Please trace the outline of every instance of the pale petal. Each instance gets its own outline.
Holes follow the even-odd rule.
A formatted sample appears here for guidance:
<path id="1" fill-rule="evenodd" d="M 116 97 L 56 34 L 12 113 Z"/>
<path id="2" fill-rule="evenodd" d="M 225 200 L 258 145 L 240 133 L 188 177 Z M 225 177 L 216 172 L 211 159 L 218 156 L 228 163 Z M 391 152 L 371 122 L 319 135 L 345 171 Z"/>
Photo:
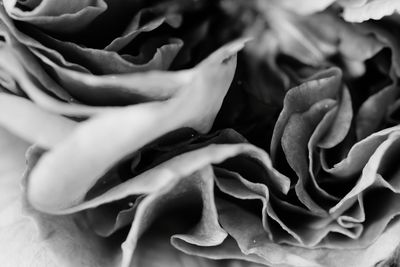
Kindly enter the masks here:
<path id="1" fill-rule="evenodd" d="M 86 193 L 107 170 L 125 156 L 139 149 L 145 144 L 162 135 L 174 130 L 185 126 L 194 128 L 201 132 L 207 132 L 211 127 L 213 121 L 232 80 L 236 65 L 236 52 L 243 47 L 245 41 L 241 40 L 227 45 L 212 55 L 190 73 L 191 79 L 180 91 L 176 97 L 164 102 L 155 102 L 116 109 L 81 124 L 70 138 L 45 155 L 34 170 L 30 181 L 29 196 L 30 200 L 36 208 L 43 209 L 48 211 L 67 208 L 80 202 Z M 62 167 L 65 158 L 69 158 L 71 168 L 56 179 L 52 176 Z M 121 125 L 125 125 L 121 131 L 116 131 Z M 94 151 L 94 146 L 100 153 Z"/>

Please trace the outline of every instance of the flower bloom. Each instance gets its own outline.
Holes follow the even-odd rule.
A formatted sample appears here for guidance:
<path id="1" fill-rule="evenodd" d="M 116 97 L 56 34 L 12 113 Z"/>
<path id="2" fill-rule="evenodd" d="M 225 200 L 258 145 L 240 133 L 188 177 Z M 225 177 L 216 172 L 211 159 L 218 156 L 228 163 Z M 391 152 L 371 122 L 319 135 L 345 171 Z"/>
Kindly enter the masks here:
<path id="1" fill-rule="evenodd" d="M 71 1 L 66 4 L 49 1 L 0 1 L 0 148 L 1 191 L 1 217 L 7 219 L 0 227 L 2 261 L 11 266 L 160 266 L 308 266 L 370 266 L 389 259 L 400 241 L 398 169 L 395 162 L 400 139 L 398 78 L 400 74 L 399 44 L 395 37 L 400 26 L 394 1 L 374 13 L 375 1 L 308 1 L 297 9 L 293 1 L 254 0 L 188 1 Z"/>

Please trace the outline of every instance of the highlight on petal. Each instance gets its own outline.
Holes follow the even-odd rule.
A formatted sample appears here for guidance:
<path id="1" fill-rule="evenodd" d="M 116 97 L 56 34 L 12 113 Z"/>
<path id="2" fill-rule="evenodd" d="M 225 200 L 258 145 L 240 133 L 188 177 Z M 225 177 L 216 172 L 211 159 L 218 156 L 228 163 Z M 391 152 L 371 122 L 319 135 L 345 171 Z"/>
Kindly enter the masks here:
<path id="1" fill-rule="evenodd" d="M 314 104 L 324 99 L 333 99 L 336 97 L 341 86 L 341 77 L 342 73 L 338 68 L 333 68 L 322 72 L 313 77 L 312 76 L 308 82 L 302 84 L 298 87 L 291 89 L 286 96 L 284 102 L 284 107 L 280 114 L 274 129 L 274 133 L 271 142 L 271 153 L 274 158 L 277 148 L 283 133 L 285 125 L 288 121 L 291 114 L 295 113 L 304 112 L 310 108 Z"/>
<path id="2" fill-rule="evenodd" d="M 2 219 L 0 223 L 0 246 L 3 252 L 0 256 L 3 265 L 8 266 L 63 266 L 67 267 L 74 266 L 119 266 L 121 251 L 118 247 L 114 247 L 111 241 L 95 236 L 80 214 L 57 216 L 41 213 L 33 209 L 25 200 L 21 184 L 24 184 L 22 177 L 25 168 L 24 155 L 28 145 L 21 140 L 14 137 L 5 131 L 1 130 L 0 144 L 1 148 L 0 165 L 1 173 L 0 177 L 1 205 L 0 214 Z M 250 266 L 239 261 L 216 261 L 185 254 L 173 248 L 169 243 L 169 237 L 162 231 L 145 233 L 141 239 L 140 244 L 134 255 L 133 266 L 159 266 L 167 263 L 173 266 L 228 266 Z M 25 172 L 26 177 L 42 155 L 43 150 L 32 146 L 27 153 L 28 168 Z M 188 190 L 184 195 L 184 200 L 190 198 L 190 194 L 198 195 L 198 192 L 203 192 L 210 196 L 210 188 L 203 191 L 203 185 L 192 179 L 194 188 L 191 184 L 182 188 Z M 208 176 L 208 188 L 212 183 L 212 177 Z M 212 199 L 204 198 L 205 203 L 212 203 Z M 215 214 L 215 207 L 210 206 Z M 189 190 L 192 187 L 194 191 Z"/>
<path id="3" fill-rule="evenodd" d="M 13 46 L 5 44 L 0 48 L 0 52 L 3 58 L 8 60 L 0 61 L 0 65 L 18 84 L 20 89 L 30 98 L 40 106 L 52 112 L 75 117 L 85 117 L 105 111 L 115 107 L 104 107 L 90 106 L 79 103 L 75 103 L 74 99 L 50 77 L 45 73 L 37 62 L 28 51 L 16 43 L 12 43 Z M 77 72 L 70 72 L 73 78 L 82 82 L 85 86 L 86 92 L 80 93 L 87 96 L 91 95 L 93 100 L 100 99 L 120 99 L 124 98 L 128 103 L 155 100 L 163 100 L 168 99 L 174 95 L 187 81 L 190 77 L 186 71 L 176 72 L 161 72 L 156 71 L 146 73 L 115 76 L 104 76 L 94 77 L 90 75 L 80 74 Z M 63 102 L 51 96 L 51 94 L 55 94 L 63 100 L 74 102 L 70 103 Z M 41 85 L 32 78 L 32 75 L 40 79 Z M 46 93 L 45 88 L 51 88 L 52 91 Z M 135 83 L 135 87 L 131 86 Z"/>
<path id="4" fill-rule="evenodd" d="M 59 32 L 72 32 L 77 31 L 83 28 L 93 21 L 95 18 L 107 9 L 107 4 L 102 0 L 97 0 L 93 1 L 89 0 L 81 1 L 58 2 L 46 0 L 5 0 L 4 5 L 10 17 L 17 20 L 27 22 L 48 30 Z"/>
<path id="5" fill-rule="evenodd" d="M 298 2 L 295 0 L 275 0 L 278 4 L 285 8 L 302 15 L 308 15 L 322 11 L 329 7 L 332 4 L 337 0 L 308 0 L 302 1 L 302 5 L 298 5 Z M 264 0 L 260 0 L 258 1 L 262 1 Z"/>
<path id="6" fill-rule="evenodd" d="M 149 4 L 123 1 L 108 2 L 110 8 L 82 33 L 67 35 L 67 39 L 61 38 L 62 34 L 55 34 L 23 23 L 23 28 L 16 26 L 19 22 L 10 18 L 3 6 L 0 6 L 0 19 L 11 36 L 16 39 L 18 46 L 22 46 L 31 53 L 30 57 L 40 65 L 40 69 L 32 68 L 27 68 L 29 73 L 37 80 L 42 81 L 43 73 L 48 76 L 60 87 L 76 101 L 85 103 L 89 105 L 103 106 L 126 105 L 146 101 L 150 99 L 143 91 L 138 93 L 134 85 L 136 79 L 131 80 L 129 75 L 120 75 L 141 72 L 172 69 L 184 69 L 192 67 L 211 52 L 210 47 L 204 49 L 199 46 L 209 30 L 208 26 L 210 21 L 209 15 L 200 21 L 191 21 L 190 14 L 208 9 L 211 5 L 203 1 L 171 3 L 153 3 Z M 49 77 L 46 78 L 43 90 L 52 90 L 53 86 L 49 86 Z M 212 49 L 234 38 L 228 38 L 215 44 Z M 158 99 L 163 98 L 161 92 L 166 90 L 157 90 Z M 121 15 L 120 20 L 128 23 L 124 25 L 114 18 Z M 182 25 L 182 16 L 185 16 L 188 25 Z M 103 40 L 103 27 L 109 30 Z M 97 39 L 102 44 L 96 44 Z"/>
<path id="7" fill-rule="evenodd" d="M 4 249 L 13 256 L 18 249 L 25 258 L 24 264 L 116 266 L 122 267 L 167 265 L 188 266 L 240 264 L 278 266 L 357 266 L 374 265 L 390 256 L 400 240 L 397 236 L 400 212 L 400 182 L 397 160 L 400 147 L 399 53 L 397 2 L 386 0 L 308 0 L 300 5 L 291 0 L 216 1 L 105 1 L 100 0 L 60 3 L 43 0 L 9 0 L 0 5 L 0 109 L 0 125 L 6 129 L 4 140 L 13 134 L 38 145 L 27 152 L 28 168 L 21 192 L 13 184 L 5 195 L 5 215 L 10 219 L 0 223 L 0 234 L 7 242 L 13 235 L 18 242 Z M 229 43 L 211 54 L 217 45 L 235 39 L 238 35 L 255 35 L 256 42 L 239 54 L 247 40 L 242 39 Z M 345 20 L 362 21 L 371 19 L 379 20 L 352 24 Z M 20 120 L 11 119 L 8 113 L 17 114 Z M 3 163 L 0 151 L 0 170 Z"/>
<path id="8" fill-rule="evenodd" d="M 154 8 L 146 8 L 140 10 L 135 16 L 127 27 L 126 27 L 122 36 L 115 39 L 103 49 L 107 51 L 120 51 L 125 47 L 135 38 L 141 33 L 146 32 L 152 31 L 160 26 L 164 23 L 167 23 L 172 26 L 176 27 L 180 25 L 182 21 L 182 17 L 180 15 L 172 14 L 168 14 L 164 17 L 154 19 L 144 25 L 141 25 L 141 21 L 148 13 L 152 13 Z"/>
<path id="9" fill-rule="evenodd" d="M 397 220 L 393 224 L 389 226 L 386 232 L 381 235 L 379 239 L 370 246 L 364 249 L 311 249 L 301 248 L 294 246 L 278 245 L 272 242 L 265 235 L 261 234 L 264 231 L 260 222 L 256 223 L 257 220 L 253 214 L 247 213 L 237 206 L 231 206 L 224 204 L 221 207 L 221 224 L 231 235 L 235 236 L 240 246 L 249 252 L 259 254 L 265 257 L 271 262 L 280 263 L 284 265 L 295 266 L 330 266 L 334 267 L 345 266 L 354 266 L 358 267 L 365 266 L 373 266 L 386 258 L 392 254 L 400 240 L 398 233 L 400 230 L 400 225 Z M 253 226 L 248 227 L 249 224 Z"/>
<path id="10" fill-rule="evenodd" d="M 79 211 L 97 208 L 103 205 L 117 201 L 133 195 L 144 195 L 143 199 L 137 204 L 135 215 L 127 238 L 122 246 L 124 254 L 121 266 L 129 266 L 131 260 L 135 261 L 137 256 L 136 245 L 140 238 L 157 218 L 160 210 L 170 210 L 170 207 L 186 205 L 196 212 L 200 212 L 201 218 L 188 233 L 179 233 L 173 237 L 178 247 L 182 247 L 182 242 L 199 247 L 212 247 L 222 244 L 226 237 L 225 231 L 219 227 L 217 210 L 215 206 L 213 189 L 214 179 L 213 171 L 210 164 L 222 164 L 228 159 L 239 155 L 261 163 L 260 170 L 270 175 L 262 182 L 268 184 L 278 192 L 286 192 L 289 186 L 288 181 L 273 170 L 270 159 L 263 151 L 248 144 L 221 144 L 207 146 L 175 157 L 121 184 L 111 188 L 103 194 L 66 209 L 47 209 L 46 212 L 58 214 L 73 214 Z M 229 132 L 226 132 L 220 142 L 232 142 Z M 202 203 L 197 211 L 191 206 L 197 207 L 197 203 Z M 30 176 L 28 184 L 28 191 L 32 181 Z M 142 246 L 138 245 L 139 252 Z"/>
<path id="11" fill-rule="evenodd" d="M 2 93 L 4 94 L 0 94 L 0 125 L 5 128 L 24 139 L 32 143 L 36 143 L 44 148 L 49 148 L 53 147 L 65 139 L 68 135 L 72 133 L 78 123 L 64 117 L 54 114 L 48 113 L 35 105 L 31 102 L 21 97 L 14 96 Z"/>
<path id="12" fill-rule="evenodd" d="M 207 132 L 210 128 L 233 78 L 236 65 L 236 54 L 243 46 L 246 41 L 240 40 L 223 47 L 212 55 L 189 73 L 191 79 L 183 86 L 175 97 L 167 101 L 161 102 L 154 102 L 126 107 L 110 111 L 81 124 L 70 137 L 44 156 L 32 173 L 28 191 L 29 199 L 36 208 L 49 211 L 72 206 L 81 201 L 87 192 L 101 176 L 114 164 L 124 157 L 140 148 L 154 139 L 175 129 L 185 127 L 191 127 L 200 132 Z M 70 162 L 71 168 L 57 179 L 53 177 L 55 170 L 59 170 L 66 157 L 75 162 Z M 121 131 L 115 131 L 121 124 L 125 128 Z M 95 146 L 102 153 L 100 154 L 92 150 Z M 87 162 L 83 166 L 81 162 Z"/>
<path id="13" fill-rule="evenodd" d="M 27 175 L 37 159 L 37 153 L 33 147 L 27 154 L 28 167 L 26 167 L 24 154 L 29 145 L 1 129 L 0 139 L 1 147 L 1 158 L 0 193 L 1 198 L 0 215 L 1 219 L 0 226 L 0 247 L 2 251 L 0 258 L 4 266 L 77 266 L 112 266 L 116 261 L 115 255 L 100 238 L 91 233 L 85 226 L 79 223 L 79 216 L 74 215 L 59 217 L 46 215 L 33 210 L 26 201 L 22 186 L 24 173 Z"/>
<path id="14" fill-rule="evenodd" d="M 358 23 L 372 19 L 375 20 L 379 20 L 386 16 L 389 16 L 400 12 L 400 3 L 395 0 L 372 0 L 358 1 L 338 0 L 339 3 L 344 6 L 343 16 L 346 21 Z"/>
<path id="15" fill-rule="evenodd" d="M 0 127 L 0 174 L 0 179 L 2 194 L 0 194 L 0 204 L 1 210 L 0 212 L 4 212 L 9 204 L 10 204 L 16 199 L 20 197 L 21 189 L 19 185 L 19 181 L 20 181 L 25 169 L 25 162 L 24 158 L 25 152 L 28 148 L 29 144 L 25 142 L 21 139 L 17 137 L 2 127 Z M 2 215 L 1 217 L 5 219 L 6 217 Z"/>
<path id="16" fill-rule="evenodd" d="M 181 40 L 171 39 L 168 44 L 157 49 L 147 63 L 137 66 L 149 71 L 142 73 L 113 74 L 105 75 L 93 75 L 79 65 L 66 62 L 59 52 L 45 46 L 36 40 L 20 32 L 9 18 L 3 14 L 0 7 L 0 15 L 4 16 L 5 30 L 8 41 L 4 49 L 5 57 L 14 56 L 10 59 L 17 67 L 4 66 L 9 72 L 14 74 L 14 79 L 22 83 L 21 87 L 36 102 L 47 109 L 66 115 L 83 117 L 97 113 L 114 105 L 118 106 L 158 100 L 165 100 L 175 93 L 177 87 L 181 87 L 188 76 L 185 71 L 167 72 L 160 72 L 149 68 L 162 69 L 168 68 L 182 46 Z M 48 91 L 67 102 L 74 102 L 67 105 L 55 99 L 45 95 L 42 91 Z M 86 55 L 88 51 L 95 51 L 94 58 L 105 51 L 80 48 L 81 53 Z M 101 59 L 97 59 L 92 62 L 96 65 L 108 65 L 113 66 L 114 64 L 105 64 Z M 94 107 L 80 105 L 79 101 Z"/>
<path id="17" fill-rule="evenodd" d="M 323 243 L 322 247 L 327 246 L 328 248 L 317 249 L 289 246 L 276 241 L 280 239 L 280 232 L 274 222 L 278 222 L 283 228 L 287 220 L 277 207 L 287 209 L 288 205 L 278 199 L 289 190 L 288 179 L 285 185 L 279 183 L 284 177 L 275 171 L 267 155 L 249 144 L 232 144 L 230 145 L 212 145 L 177 156 L 123 183 L 112 188 L 103 194 L 66 209 L 48 211 L 57 214 L 68 214 L 99 207 L 125 198 L 132 195 L 144 195 L 136 207 L 130 232 L 123 246 L 124 255 L 122 266 L 129 266 L 131 260 L 136 263 L 141 262 L 142 245 L 140 237 L 148 235 L 152 230 L 161 210 L 170 211 L 179 207 L 178 203 L 186 203 L 190 207 L 198 207 L 201 218 L 189 232 L 173 236 L 172 243 L 175 247 L 193 255 L 200 255 L 207 258 L 235 258 L 265 264 L 304 266 L 337 266 L 358 264 L 356 260 L 368 264 L 379 261 L 392 252 L 394 248 L 380 250 L 378 246 L 369 246 L 371 239 L 375 241 L 380 236 L 386 240 L 386 235 L 381 233 L 392 217 L 382 216 L 365 225 L 365 233 L 358 244 L 357 240 L 343 242 L 339 239 L 332 238 L 333 243 L 338 242 L 337 246 L 331 248 L 332 243 Z M 242 254 L 237 255 L 230 254 L 237 250 L 223 234 L 219 241 L 215 244 L 218 231 L 226 231 L 238 244 Z M 258 207 L 255 202 L 244 203 L 252 199 L 261 200 L 264 206 L 261 216 L 242 209 L 246 207 Z M 218 228 L 208 228 L 210 235 L 202 227 L 202 223 L 215 217 L 217 213 L 222 229 L 217 224 L 213 224 Z M 373 214 L 377 211 L 370 200 L 373 195 L 365 197 L 365 214 Z M 310 229 L 311 232 L 319 231 L 319 227 L 325 227 L 323 217 L 307 221 L 318 229 Z M 216 178 L 218 188 L 224 193 L 212 197 L 210 184 Z M 380 194 L 384 202 L 394 204 L 398 201 L 386 194 Z M 251 168 L 246 158 L 261 162 L 261 168 Z M 225 195 L 233 196 L 242 202 L 241 206 L 226 202 L 232 200 Z M 378 251 L 367 260 L 359 260 L 372 250 Z M 395 219 L 389 226 L 388 231 L 398 223 Z M 331 262 L 333 256 L 342 258 L 337 262 Z M 350 247 L 346 251 L 339 248 L 346 244 Z M 332 231 L 339 231 L 338 227 L 328 226 Z M 396 205 L 392 205 L 393 212 L 399 212 Z M 288 229 L 288 231 L 298 231 L 302 236 L 301 229 Z M 254 172 L 252 176 L 239 176 L 247 174 Z M 343 221 L 347 215 L 337 218 Z M 261 170 L 266 171 L 267 175 L 263 176 Z M 381 157 L 379 151 L 374 157 Z M 211 170 L 210 163 L 215 166 Z M 270 237 L 272 228 L 272 234 L 275 238 Z M 212 200 L 216 196 L 216 203 Z M 196 206 L 199 202 L 204 204 Z M 374 225 L 380 225 L 377 229 Z"/>

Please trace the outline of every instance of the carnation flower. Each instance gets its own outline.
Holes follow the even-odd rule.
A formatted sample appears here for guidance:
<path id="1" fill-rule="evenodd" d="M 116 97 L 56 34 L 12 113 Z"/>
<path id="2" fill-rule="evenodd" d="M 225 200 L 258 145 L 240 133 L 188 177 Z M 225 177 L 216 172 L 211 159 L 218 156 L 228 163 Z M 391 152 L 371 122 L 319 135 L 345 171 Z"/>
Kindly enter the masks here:
<path id="1" fill-rule="evenodd" d="M 255 266 L 371 266 L 397 263 L 396 248 L 400 242 L 398 169 L 395 161 L 400 143 L 399 108 L 400 47 L 396 37 L 400 28 L 397 1 L 388 1 L 381 9 L 376 1 L 306 1 L 300 6 L 291 0 L 149 1 L 71 1 L 67 3 L 43 0 L 9 1 L 0 1 L 0 194 L 0 250 L 0 259 L 7 266 Z"/>

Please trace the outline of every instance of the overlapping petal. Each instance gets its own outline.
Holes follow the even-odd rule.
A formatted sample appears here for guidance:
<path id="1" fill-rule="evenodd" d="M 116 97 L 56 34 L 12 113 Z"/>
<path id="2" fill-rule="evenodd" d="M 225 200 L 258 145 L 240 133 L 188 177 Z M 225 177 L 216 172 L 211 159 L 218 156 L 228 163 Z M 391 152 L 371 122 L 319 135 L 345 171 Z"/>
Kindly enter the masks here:
<path id="1" fill-rule="evenodd" d="M 272 266 L 363 266 L 375 264 L 389 257 L 399 242 L 400 189 L 396 162 L 400 141 L 399 116 L 399 43 L 395 37 L 399 24 L 395 12 L 399 11 L 394 1 L 386 1 L 383 7 L 377 8 L 377 1 L 307 1 L 297 8 L 292 1 L 222 1 L 216 4 L 206 1 L 158 1 L 150 3 L 139 1 L 72 1 L 68 4 L 29 0 L 25 1 L 3 1 L 0 10 L 0 125 L 6 129 L 3 139 L 11 144 L 18 143 L 18 157 L 27 146 L 10 132 L 36 145 L 27 153 L 28 167 L 21 191 L 13 184 L 5 200 L 12 204 L 2 210 L 10 219 L 0 231 L 6 241 L 19 229 L 14 245 L 4 249 L 13 255 L 23 241 L 29 244 L 20 252 L 27 257 L 21 264 L 41 264 L 65 266 L 156 266 L 160 264 L 175 266 L 228 266 L 243 263 Z M 217 15 L 232 16 L 238 22 L 226 30 L 213 30 Z M 257 37 L 238 57 L 247 39 L 229 42 L 213 53 L 217 45 L 233 39 L 237 32 Z M 384 18 L 381 22 L 350 24 L 345 20 L 358 21 Z M 15 175 L 12 171 L 3 175 L 7 188 Z M 205 41 L 207 34 L 214 31 L 221 39 Z M 11 112 L 22 119 L 16 120 L 6 115 Z M 157 254 L 149 254 L 150 248 L 157 248 Z M 342 20 L 338 6 L 344 7 Z M 14 166 L 19 171 L 24 165 L 19 163 Z M 100 28 L 105 27 L 107 33 L 102 36 Z M 18 162 L 11 153 L 10 162 Z M 10 266 L 21 263 L 6 261 Z M 120 14 L 118 21 L 111 18 Z"/>
<path id="2" fill-rule="evenodd" d="M 12 0 L 7 0 L 3 2 L 9 16 L 18 21 L 24 21 L 48 30 L 68 32 L 71 32 L 79 30 L 85 27 L 104 11 L 106 10 L 107 4 L 102 0 L 90 1 L 92 0 L 82 1 L 72 1 L 65 3 L 43 0 L 43 1 L 30 0 L 26 1 Z"/>

